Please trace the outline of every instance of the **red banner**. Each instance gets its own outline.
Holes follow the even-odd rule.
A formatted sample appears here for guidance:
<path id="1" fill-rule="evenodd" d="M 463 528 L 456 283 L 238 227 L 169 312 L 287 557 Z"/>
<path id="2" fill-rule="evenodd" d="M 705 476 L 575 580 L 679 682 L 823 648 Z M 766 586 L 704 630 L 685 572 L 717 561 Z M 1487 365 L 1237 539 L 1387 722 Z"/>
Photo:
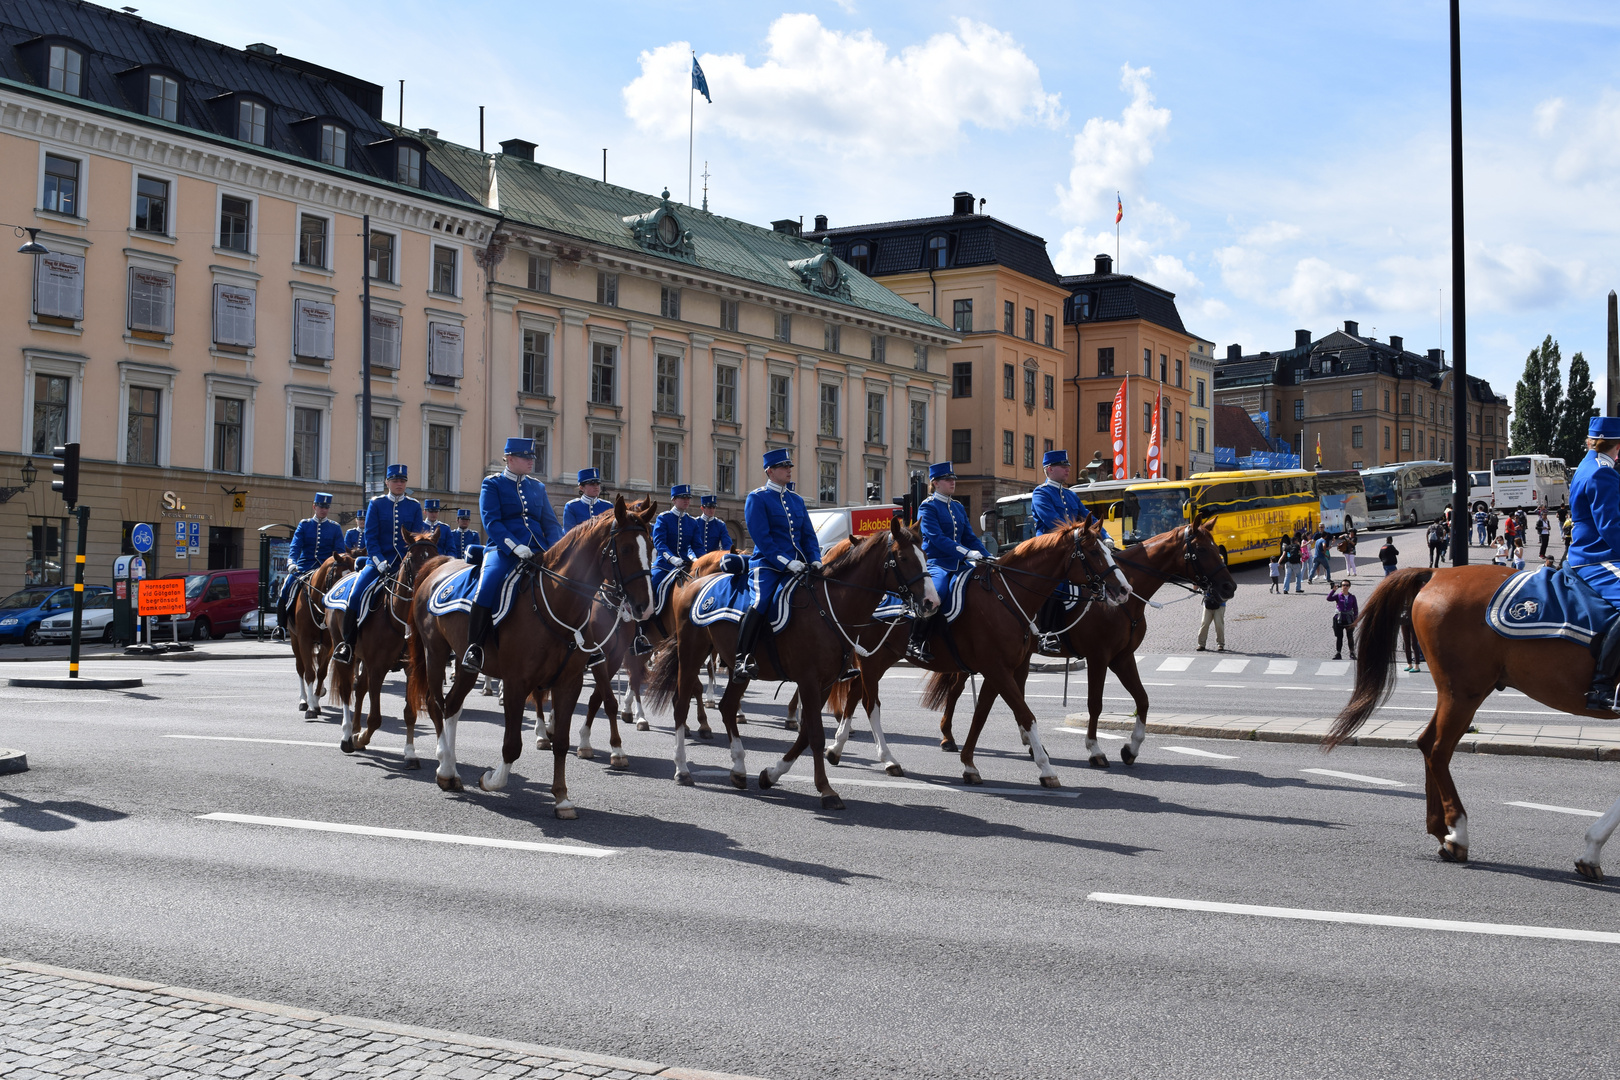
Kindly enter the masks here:
<path id="1" fill-rule="evenodd" d="M 1122 383 L 1114 399 L 1111 423 L 1111 433 L 1115 479 L 1124 479 L 1129 476 L 1125 448 L 1127 417 L 1127 393 L 1128 379 Z"/>
<path id="2" fill-rule="evenodd" d="M 1162 402 L 1162 392 L 1155 395 L 1155 403 L 1148 452 L 1148 478 L 1153 479 L 1162 479 L 1161 454 L 1161 420 L 1163 415 Z"/>

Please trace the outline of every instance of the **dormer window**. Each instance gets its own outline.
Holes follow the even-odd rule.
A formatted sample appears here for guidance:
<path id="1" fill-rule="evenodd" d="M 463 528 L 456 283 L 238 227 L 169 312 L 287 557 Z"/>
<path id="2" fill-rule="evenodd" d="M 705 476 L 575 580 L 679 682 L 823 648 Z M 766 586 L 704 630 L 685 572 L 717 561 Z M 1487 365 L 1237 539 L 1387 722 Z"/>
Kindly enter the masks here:
<path id="1" fill-rule="evenodd" d="M 853 269 L 864 274 L 870 272 L 871 264 L 871 245 L 866 242 L 858 242 L 850 246 L 847 260 Z"/>
<path id="2" fill-rule="evenodd" d="M 948 258 L 948 239 L 942 235 L 936 235 L 928 239 L 926 246 L 926 259 L 925 266 L 929 268 L 946 268 Z"/>
<path id="3" fill-rule="evenodd" d="M 80 52 L 70 47 L 53 44 L 49 49 L 48 89 L 76 96 L 81 95 L 83 58 Z"/>
<path id="4" fill-rule="evenodd" d="M 686 258 L 694 258 L 693 235 L 675 215 L 666 188 L 657 207 L 643 214 L 627 216 L 621 219 L 628 228 L 634 241 L 643 248 L 662 254 Z"/>
<path id="5" fill-rule="evenodd" d="M 150 74 L 147 79 L 147 93 L 146 114 L 152 117 L 174 122 L 178 121 L 178 82 L 169 76 L 158 74 Z"/>
<path id="6" fill-rule="evenodd" d="M 340 168 L 347 168 L 347 130 L 337 124 L 322 124 L 320 130 L 319 158 L 321 162 Z"/>
<path id="7" fill-rule="evenodd" d="M 421 187 L 421 151 L 413 147 L 403 145 L 396 147 L 396 163 L 395 178 L 396 182 L 413 187 Z"/>
<path id="8" fill-rule="evenodd" d="M 237 139 L 257 145 L 265 145 L 267 112 L 263 104 L 253 101 L 243 100 L 238 102 L 237 115 Z"/>

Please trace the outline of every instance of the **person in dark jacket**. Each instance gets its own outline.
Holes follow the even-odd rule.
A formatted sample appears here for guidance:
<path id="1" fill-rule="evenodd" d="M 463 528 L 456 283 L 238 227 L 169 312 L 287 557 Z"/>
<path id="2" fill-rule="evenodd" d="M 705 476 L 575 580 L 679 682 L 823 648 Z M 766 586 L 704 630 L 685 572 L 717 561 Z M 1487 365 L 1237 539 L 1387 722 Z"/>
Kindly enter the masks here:
<path id="1" fill-rule="evenodd" d="M 1399 552 L 1394 545 L 1392 536 L 1387 536 L 1385 543 L 1379 550 L 1379 558 L 1386 577 L 1396 571 Z"/>
<path id="2" fill-rule="evenodd" d="M 1342 659 L 1342 650 L 1347 636 L 1351 660 L 1356 659 L 1354 627 L 1358 614 L 1358 605 L 1356 597 L 1352 594 L 1349 580 L 1341 580 L 1338 590 L 1330 591 L 1327 600 L 1335 605 L 1332 623 L 1335 636 L 1335 660 Z"/>

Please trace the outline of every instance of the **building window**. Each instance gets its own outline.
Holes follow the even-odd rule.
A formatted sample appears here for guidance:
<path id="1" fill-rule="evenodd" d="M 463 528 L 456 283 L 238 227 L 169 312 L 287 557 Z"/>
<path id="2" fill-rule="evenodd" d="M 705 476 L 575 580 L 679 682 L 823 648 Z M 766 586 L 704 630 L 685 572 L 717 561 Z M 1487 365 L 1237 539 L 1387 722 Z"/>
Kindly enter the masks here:
<path id="1" fill-rule="evenodd" d="M 599 342 L 594 344 L 590 388 L 590 402 L 594 404 L 611 405 L 615 403 L 616 346 Z"/>
<path id="2" fill-rule="evenodd" d="M 49 54 L 48 89 L 79 97 L 81 92 L 82 54 L 76 50 L 63 46 L 50 46 Z"/>
<path id="3" fill-rule="evenodd" d="M 1490 414 L 1486 414 L 1483 418 L 1484 422 L 1484 435 L 1489 436 L 1494 435 L 1494 415 Z"/>
<path id="4" fill-rule="evenodd" d="M 421 187 L 421 152 L 410 146 L 398 146 L 396 156 L 396 182 L 408 186 Z"/>
<path id="5" fill-rule="evenodd" d="M 952 397 L 957 398 L 972 398 L 972 362 L 957 362 L 952 365 Z"/>
<path id="6" fill-rule="evenodd" d="M 926 266 L 933 268 L 943 268 L 947 266 L 948 256 L 948 240 L 945 236 L 936 235 L 927 241 L 927 253 Z"/>
<path id="7" fill-rule="evenodd" d="M 1026 340 L 1035 341 L 1035 312 L 1033 308 L 1025 308 L 1025 335 Z"/>
<path id="8" fill-rule="evenodd" d="M 1003 364 L 1003 397 L 1007 400 L 1015 400 L 1015 373 L 1013 364 Z"/>
<path id="9" fill-rule="evenodd" d="M 1016 309 L 1014 301 L 1008 300 L 1003 302 L 1003 332 L 1011 336 L 1015 331 L 1015 313 Z"/>
<path id="10" fill-rule="evenodd" d="M 732 448 L 717 448 L 715 458 L 715 487 L 717 494 L 735 495 L 737 489 L 736 484 L 737 469 L 736 465 L 737 451 Z"/>
<path id="11" fill-rule="evenodd" d="M 731 423 L 736 423 L 736 408 L 738 368 L 725 365 L 716 365 L 715 372 L 716 397 L 715 402 L 716 420 Z"/>
<path id="12" fill-rule="evenodd" d="M 220 202 L 219 236 L 218 243 L 221 248 L 245 252 L 249 251 L 249 237 L 251 206 L 247 200 L 230 196 L 222 196 Z"/>
<path id="13" fill-rule="evenodd" d="M 910 403 L 910 423 L 908 447 L 912 450 L 927 451 L 927 401 L 914 398 Z"/>
<path id="14" fill-rule="evenodd" d="M 971 461 L 972 429 L 951 429 L 951 445 L 950 460 L 954 463 L 967 463 Z"/>
<path id="15" fill-rule="evenodd" d="M 1195 379 L 1196 397 L 1196 407 L 1203 408 L 1206 404 L 1206 384 L 1204 379 Z"/>
<path id="16" fill-rule="evenodd" d="M 869 273 L 871 262 L 871 249 L 867 243 L 862 242 L 851 245 L 848 252 L 848 261 L 852 268 L 861 273 Z"/>
<path id="17" fill-rule="evenodd" d="M 168 181 L 143 176 L 137 179 L 137 191 L 135 225 L 135 230 L 162 234 L 167 234 L 169 192 L 170 188 Z"/>
<path id="18" fill-rule="evenodd" d="M 1412 436 L 1411 429 L 1401 429 L 1400 448 L 1402 453 L 1410 453 L 1412 446 Z"/>
<path id="19" fill-rule="evenodd" d="M 1294 402 L 1294 418 L 1296 421 L 1303 420 L 1304 416 L 1304 404 L 1303 399 L 1296 399 Z"/>
<path id="20" fill-rule="evenodd" d="M 32 454 L 49 455 L 55 446 L 68 442 L 68 419 L 70 380 L 67 376 L 35 374 L 32 437 Z"/>
<path id="21" fill-rule="evenodd" d="M 1174 437 L 1177 442 L 1183 441 L 1184 437 L 1183 430 L 1183 413 L 1180 411 L 1175 411 L 1174 416 Z"/>
<path id="22" fill-rule="evenodd" d="M 175 277 L 172 273 L 136 267 L 130 267 L 129 306 L 127 320 L 129 329 L 167 335 L 173 333 Z"/>
<path id="23" fill-rule="evenodd" d="M 1035 448 L 1035 436 L 1027 433 L 1024 437 L 1024 468 L 1032 470 L 1035 466 L 1036 457 Z"/>
<path id="24" fill-rule="evenodd" d="M 666 286 L 661 288 L 660 303 L 660 317 L 676 320 L 680 320 L 681 294 L 680 289 Z"/>
<path id="25" fill-rule="evenodd" d="M 680 443 L 669 440 L 659 440 L 656 444 L 655 456 L 656 462 L 656 484 L 659 489 L 666 490 L 680 482 Z"/>
<path id="26" fill-rule="evenodd" d="M 768 401 L 768 427 L 775 431 L 791 431 L 789 419 L 790 390 L 791 376 L 780 374 L 771 374 L 769 378 Z"/>
<path id="27" fill-rule="evenodd" d="M 461 325 L 442 322 L 428 322 L 428 382 L 433 385 L 454 386 L 464 373 L 464 329 Z"/>
<path id="28" fill-rule="evenodd" d="M 1363 448 L 1364 442 L 1363 425 L 1353 425 L 1351 428 L 1351 447 L 1357 449 Z"/>
<path id="29" fill-rule="evenodd" d="M 1207 430 L 1205 424 L 1201 421 L 1195 422 L 1195 450 L 1199 453 L 1204 453 L 1206 449 Z"/>
<path id="30" fill-rule="evenodd" d="M 1150 434 L 1152 429 L 1153 411 L 1153 406 L 1151 402 L 1144 402 L 1143 406 L 1144 412 L 1143 430 L 1144 434 Z"/>
<path id="31" fill-rule="evenodd" d="M 914 357 L 914 369 L 921 371 L 928 371 L 929 345 L 918 343 L 913 345 Z"/>
<path id="32" fill-rule="evenodd" d="M 322 268 L 326 267 L 328 221 L 322 217 L 305 214 L 300 217 L 298 262 L 303 265 Z"/>
<path id="33" fill-rule="evenodd" d="M 322 410 L 316 408 L 294 407 L 291 476 L 303 478 L 318 478 L 322 421 Z"/>
<path id="34" fill-rule="evenodd" d="M 402 318 L 397 314 L 373 310 L 371 316 L 371 363 L 373 367 L 397 371 L 400 367 Z"/>
<path id="35" fill-rule="evenodd" d="M 148 77 L 148 87 L 146 115 L 172 122 L 177 121 L 178 111 L 178 84 L 174 79 L 161 75 L 153 74 Z"/>
<path id="36" fill-rule="evenodd" d="M 1055 376 L 1051 374 L 1047 374 L 1043 376 L 1043 401 L 1045 409 L 1053 409 L 1055 406 Z"/>
<path id="37" fill-rule="evenodd" d="M 618 290 L 619 278 L 618 274 L 600 271 L 597 274 L 596 301 L 599 305 L 618 307 Z"/>
<path id="38" fill-rule="evenodd" d="M 869 500 L 881 500 L 884 483 L 884 471 L 881 467 L 869 466 L 866 470 L 866 479 Z"/>
<path id="39" fill-rule="evenodd" d="M 1015 443 L 1015 437 L 1013 432 L 1009 430 L 1002 430 L 1002 464 L 1009 466 L 1014 465 Z"/>
<path id="40" fill-rule="evenodd" d="M 80 164 L 78 160 L 46 154 L 42 209 L 70 216 L 78 216 Z"/>
<path id="41" fill-rule="evenodd" d="M 1424 415 L 1423 395 L 1419 392 L 1416 396 L 1416 414 L 1420 417 Z"/>
<path id="42" fill-rule="evenodd" d="M 1031 369 L 1024 369 L 1024 403 L 1027 408 L 1033 408 L 1036 403 L 1036 372 Z"/>
<path id="43" fill-rule="evenodd" d="M 1049 439 L 1045 439 L 1043 442 L 1043 454 L 1051 452 L 1054 447 L 1053 440 Z"/>
<path id="44" fill-rule="evenodd" d="M 1152 371 L 1152 354 L 1150 348 L 1144 348 L 1143 353 L 1144 364 L 1143 369 L 1143 376 L 1151 379 Z"/>
<path id="45" fill-rule="evenodd" d="M 818 488 L 818 500 L 824 505 L 836 505 L 839 501 L 839 469 L 837 461 L 823 460 L 818 463 L 819 467 Z"/>
<path id="46" fill-rule="evenodd" d="M 1163 383 L 1167 381 L 1168 369 L 1168 359 L 1166 355 L 1161 353 L 1159 359 L 1159 382 Z"/>
<path id="47" fill-rule="evenodd" d="M 1390 396 L 1391 392 L 1386 388 L 1383 392 L 1383 411 L 1387 412 L 1390 411 Z"/>
<path id="48" fill-rule="evenodd" d="M 547 395 L 549 383 L 550 334 L 544 331 L 524 330 L 523 335 L 521 386 L 523 392 L 538 395 Z"/>
<path id="49" fill-rule="evenodd" d="M 550 429 L 547 425 L 523 424 L 521 431 L 522 437 L 532 439 L 535 456 L 534 474 L 540 476 L 549 475 L 549 439 Z"/>
<path id="50" fill-rule="evenodd" d="M 551 260 L 537 255 L 530 255 L 528 261 L 527 286 L 531 291 L 546 293 L 551 292 Z"/>
<path id="51" fill-rule="evenodd" d="M 453 489 L 451 474 L 453 429 L 450 425 L 428 424 L 428 452 L 427 473 L 428 489 L 438 491 L 448 491 Z"/>
<path id="52" fill-rule="evenodd" d="M 432 264 L 432 277 L 431 292 L 452 296 L 457 295 L 457 253 L 454 248 L 436 245 L 433 249 Z"/>
<path id="53" fill-rule="evenodd" d="M 370 235 L 369 252 L 369 274 L 373 280 L 392 283 L 395 281 L 395 237 L 389 233 L 373 231 Z"/>
<path id="54" fill-rule="evenodd" d="M 1183 384 L 1183 361 L 1177 358 L 1174 362 L 1174 385 L 1180 388 Z"/>
<path id="55" fill-rule="evenodd" d="M 739 301 L 721 299 L 720 304 L 720 328 L 734 332 L 738 330 Z"/>
<path id="56" fill-rule="evenodd" d="M 884 444 L 885 396 L 882 392 L 869 391 L 867 395 L 866 418 L 866 442 L 879 445 Z"/>
<path id="57" fill-rule="evenodd" d="M 1097 377 L 1108 377 L 1114 375 L 1114 349 L 1110 347 L 1097 349 Z"/>
<path id="58" fill-rule="evenodd" d="M 1112 401 L 1104 400 L 1096 402 L 1096 432 L 1105 433 L 1110 431 L 1112 416 Z"/>
<path id="59" fill-rule="evenodd" d="M 841 352 L 841 325 L 828 323 L 824 327 L 824 351 L 836 353 Z"/>
<path id="60" fill-rule="evenodd" d="M 334 124 L 322 124 L 320 131 L 320 144 L 319 157 L 321 162 L 340 168 L 347 168 L 347 133 L 345 128 Z"/>
<path id="61" fill-rule="evenodd" d="M 603 482 L 608 485 L 616 482 L 616 438 L 613 434 L 596 432 L 591 435 L 591 466 L 597 469 Z"/>
<path id="62" fill-rule="evenodd" d="M 1352 411 L 1361 411 L 1363 408 L 1363 390 L 1354 388 L 1351 392 L 1351 407 Z"/>
<path id="63" fill-rule="evenodd" d="M 1055 346 L 1055 321 L 1053 315 L 1048 315 L 1043 316 L 1044 322 L 1044 344 L 1049 348 Z"/>
<path id="64" fill-rule="evenodd" d="M 154 388 L 130 386 L 128 390 L 128 401 L 126 457 L 129 464 L 157 465 L 159 461 L 159 450 L 158 443 L 160 416 L 161 390 Z"/>
<path id="65" fill-rule="evenodd" d="M 953 302 L 953 329 L 959 333 L 971 333 L 973 328 L 973 308 L 971 299 L 958 299 Z"/>
<path id="66" fill-rule="evenodd" d="M 1383 431 L 1383 449 L 1388 450 L 1391 448 L 1391 430 L 1389 426 L 1384 426 Z"/>
<path id="67" fill-rule="evenodd" d="M 782 342 L 791 343 L 792 339 L 792 317 L 790 313 L 778 312 L 775 317 L 775 339 Z"/>
<path id="68" fill-rule="evenodd" d="M 870 340 L 870 357 L 872 361 L 880 363 L 886 362 L 886 336 L 874 334 Z"/>
<path id="69" fill-rule="evenodd" d="M 1401 406 L 1400 410 L 1402 414 L 1409 414 L 1412 412 L 1411 403 L 1411 396 L 1408 392 L 1401 395 Z"/>
<path id="70" fill-rule="evenodd" d="M 265 134 L 266 112 L 264 105 L 251 101 L 239 101 L 238 106 L 238 140 L 264 146 Z"/>
<path id="71" fill-rule="evenodd" d="M 656 359 L 655 388 L 655 412 L 677 416 L 680 412 L 680 370 L 681 360 L 680 356 L 659 354 Z"/>
<path id="72" fill-rule="evenodd" d="M 367 479 L 379 485 L 383 483 L 385 466 L 390 456 L 391 440 L 391 418 L 385 417 L 373 416 L 367 450 L 371 464 L 367 470 Z"/>
<path id="73" fill-rule="evenodd" d="M 820 385 L 819 416 L 819 433 L 824 436 L 837 437 L 839 433 L 839 385 L 825 383 Z"/>

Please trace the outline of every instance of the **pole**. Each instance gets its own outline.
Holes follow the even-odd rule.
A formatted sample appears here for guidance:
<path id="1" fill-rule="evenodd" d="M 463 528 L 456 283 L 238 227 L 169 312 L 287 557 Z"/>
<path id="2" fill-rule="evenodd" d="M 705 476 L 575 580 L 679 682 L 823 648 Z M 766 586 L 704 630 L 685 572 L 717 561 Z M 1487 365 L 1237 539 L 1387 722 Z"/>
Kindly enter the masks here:
<path id="1" fill-rule="evenodd" d="M 1453 437 L 1454 441 L 1453 490 L 1452 564 L 1459 567 L 1468 563 L 1469 530 L 1467 514 L 1471 483 L 1468 458 L 1464 237 L 1464 219 L 1460 51 L 1460 0 L 1450 0 L 1451 205 L 1452 213 L 1453 349 Z"/>
<path id="2" fill-rule="evenodd" d="M 602 178 L 604 183 L 606 183 L 608 178 L 607 173 L 608 148 L 603 148 L 602 155 Z"/>
<path id="3" fill-rule="evenodd" d="M 405 79 L 399 79 L 399 119 L 398 126 L 404 128 L 403 117 L 404 117 L 403 106 Z"/>
<path id="4" fill-rule="evenodd" d="M 369 261 L 370 238 L 369 217 L 363 214 L 362 297 L 362 386 L 361 441 L 362 455 L 361 466 L 362 506 L 370 494 L 370 441 L 372 417 L 370 344 L 371 346 L 371 299 Z"/>
<path id="5" fill-rule="evenodd" d="M 479 151 L 481 154 L 485 152 L 485 106 L 480 105 L 479 108 Z"/>
<path id="6" fill-rule="evenodd" d="M 694 84 L 689 89 L 689 175 L 688 206 L 692 206 L 693 166 L 693 154 L 695 138 L 695 80 L 689 78 L 688 82 Z M 695 51 L 692 58 L 695 64 Z"/>
<path id="7" fill-rule="evenodd" d="M 79 506 L 74 511 L 78 521 L 76 555 L 75 560 L 72 628 L 69 663 L 69 679 L 78 679 L 79 667 L 84 587 L 84 574 L 86 559 L 87 530 L 89 513 L 88 507 Z"/>
<path id="8" fill-rule="evenodd" d="M 1620 415 L 1620 308 L 1617 308 L 1617 296 L 1615 290 L 1610 290 L 1607 301 L 1607 336 L 1606 415 L 1613 416 Z"/>

